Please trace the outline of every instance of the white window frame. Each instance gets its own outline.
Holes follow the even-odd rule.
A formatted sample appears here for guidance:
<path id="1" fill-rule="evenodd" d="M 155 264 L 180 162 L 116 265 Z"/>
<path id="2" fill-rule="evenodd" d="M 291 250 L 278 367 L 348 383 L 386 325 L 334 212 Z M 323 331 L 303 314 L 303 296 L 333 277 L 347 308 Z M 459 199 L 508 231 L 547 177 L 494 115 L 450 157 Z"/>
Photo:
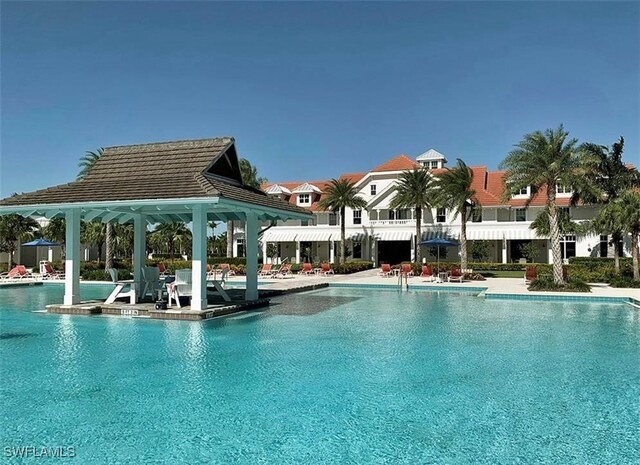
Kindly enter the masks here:
<path id="1" fill-rule="evenodd" d="M 516 208 L 514 214 L 514 221 L 519 222 L 523 222 L 527 221 L 526 208 Z M 518 214 L 519 212 L 523 212 L 524 214 L 524 219 L 518 219 Z"/>
<path id="2" fill-rule="evenodd" d="M 361 225 L 362 223 L 362 210 L 353 210 L 353 224 L 356 225 Z"/>
<path id="3" fill-rule="evenodd" d="M 432 161 L 431 160 L 430 167 L 432 169 L 438 169 L 439 167 L 439 162 L 436 160 Z"/>
<path id="4" fill-rule="evenodd" d="M 436 222 L 439 223 L 445 223 L 447 218 L 447 209 L 443 207 L 441 207 L 436 209 Z"/>
<path id="5" fill-rule="evenodd" d="M 571 196 L 573 192 L 571 188 L 565 186 L 560 184 L 556 184 L 556 192 L 557 196 L 562 197 L 566 197 Z"/>
<path id="6" fill-rule="evenodd" d="M 370 187 L 370 195 L 373 196 L 377 195 L 377 185 L 375 184 L 371 184 Z"/>
<path id="7" fill-rule="evenodd" d="M 298 205 L 310 205 L 311 203 L 311 194 L 307 193 L 301 193 L 299 194 L 298 195 Z"/>

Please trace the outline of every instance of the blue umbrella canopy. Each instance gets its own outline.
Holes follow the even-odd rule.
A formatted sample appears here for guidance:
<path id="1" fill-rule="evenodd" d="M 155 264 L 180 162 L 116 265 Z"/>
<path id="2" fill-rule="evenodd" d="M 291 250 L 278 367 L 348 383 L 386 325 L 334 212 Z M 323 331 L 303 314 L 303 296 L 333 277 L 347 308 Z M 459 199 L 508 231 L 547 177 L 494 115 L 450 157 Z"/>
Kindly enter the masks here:
<path id="1" fill-rule="evenodd" d="M 438 237 L 433 239 L 427 240 L 420 242 L 420 245 L 433 246 L 456 246 L 460 245 L 458 242 L 452 241 L 442 238 Z"/>
<path id="2" fill-rule="evenodd" d="M 45 239 L 40 238 L 26 243 L 21 244 L 24 246 L 57 246 L 61 244 L 53 242 L 52 242 Z"/>

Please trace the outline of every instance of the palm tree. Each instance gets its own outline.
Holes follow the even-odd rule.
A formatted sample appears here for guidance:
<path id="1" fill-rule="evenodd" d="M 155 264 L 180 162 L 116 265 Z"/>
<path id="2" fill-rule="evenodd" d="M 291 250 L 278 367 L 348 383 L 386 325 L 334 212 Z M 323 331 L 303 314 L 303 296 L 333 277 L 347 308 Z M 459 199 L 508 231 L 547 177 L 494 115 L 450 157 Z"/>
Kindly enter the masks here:
<path id="1" fill-rule="evenodd" d="M 43 236 L 54 242 L 61 243 L 61 251 L 62 259 L 66 258 L 66 223 L 65 218 L 57 217 L 50 219 L 47 225 L 42 229 Z"/>
<path id="2" fill-rule="evenodd" d="M 439 206 L 448 208 L 454 212 L 453 219 L 460 215 L 461 219 L 460 239 L 461 251 L 461 269 L 468 269 L 468 262 L 466 230 L 467 222 L 474 209 L 482 207 L 476 198 L 476 191 L 472 188 L 473 178 L 473 171 L 460 159 L 458 159 L 456 168 L 447 168 L 446 172 L 440 175 L 437 182 L 437 197 Z"/>
<path id="3" fill-rule="evenodd" d="M 637 171 L 631 170 L 622 162 L 622 156 L 624 149 L 624 138 L 620 137 L 619 141 L 612 144 L 611 149 L 605 146 L 589 143 L 581 144 L 581 149 L 588 167 L 586 178 L 590 184 L 597 187 L 596 192 L 578 193 L 571 197 L 574 205 L 579 201 L 588 203 L 605 205 L 616 200 L 622 192 L 640 184 L 640 178 Z M 620 272 L 621 245 L 624 233 L 613 224 L 614 228 L 610 230 L 611 240 L 613 246 L 615 267 L 616 273 Z M 604 231 L 594 231 L 599 234 Z"/>
<path id="4" fill-rule="evenodd" d="M 580 224 L 571 220 L 568 214 L 564 213 L 564 211 L 558 211 L 557 219 L 558 223 L 558 227 L 561 235 L 574 234 L 583 232 L 584 228 L 582 228 Z M 539 213 L 529 227 L 530 229 L 535 230 L 538 236 L 549 236 L 550 232 L 549 213 L 547 207 Z"/>
<path id="5" fill-rule="evenodd" d="M 389 209 L 406 208 L 413 208 L 415 211 L 416 224 L 415 251 L 415 262 L 421 262 L 421 249 L 419 244 L 421 239 L 422 215 L 423 208 L 430 208 L 433 202 L 435 193 L 435 184 L 432 177 L 425 168 L 422 167 L 411 170 L 404 171 L 400 174 L 398 183 L 395 187 L 395 193 L 389 204 Z"/>
<path id="6" fill-rule="evenodd" d="M 268 182 L 267 178 L 258 176 L 257 168 L 250 163 L 247 159 L 241 158 L 239 161 L 239 165 L 242 178 L 243 184 L 252 188 L 259 189 L 262 184 Z M 234 224 L 233 220 L 229 220 L 227 223 L 227 257 L 233 257 L 233 246 Z"/>
<path id="7" fill-rule="evenodd" d="M 358 190 L 355 186 L 355 182 L 351 182 L 345 179 L 332 179 L 329 184 L 325 192 L 326 197 L 318 203 L 318 207 L 322 209 L 340 213 L 341 238 L 340 253 L 339 258 L 341 265 L 345 262 L 345 211 L 347 207 L 353 209 L 365 209 L 368 203 L 362 198 L 358 196 Z"/>
<path id="8" fill-rule="evenodd" d="M 13 261 L 13 257 L 18 244 L 26 239 L 32 239 L 34 235 L 39 229 L 39 225 L 32 217 L 26 217 L 16 214 L 7 214 L 0 217 L 0 251 L 8 253 L 8 270 L 12 269 Z"/>
<path id="9" fill-rule="evenodd" d="M 626 232 L 631 234 L 631 241 L 633 272 L 634 280 L 640 281 L 640 273 L 638 259 L 638 250 L 640 231 L 640 192 L 631 189 L 627 189 L 620 194 L 615 200 L 608 203 L 602 208 L 597 216 L 592 223 L 595 230 L 608 233 L 612 233 L 612 231 L 620 231 L 622 237 Z"/>
<path id="10" fill-rule="evenodd" d="M 173 222 L 169 223 L 165 223 L 158 225 L 151 235 L 154 242 L 166 244 L 168 251 L 170 260 L 173 261 L 176 249 L 176 245 L 181 246 L 191 240 L 191 231 L 186 226 L 184 222 Z"/>
<path id="11" fill-rule="evenodd" d="M 546 193 L 546 206 L 548 210 L 549 226 L 553 260 L 553 274 L 555 283 L 562 285 L 563 281 L 560 241 L 560 230 L 558 222 L 558 210 L 556 200 L 557 186 L 569 186 L 575 191 L 588 190 L 584 180 L 585 168 L 584 158 L 577 148 L 577 139 L 567 139 L 568 133 L 561 124 L 557 129 L 548 129 L 544 132 L 538 131 L 525 135 L 522 141 L 518 143 L 501 164 L 501 168 L 506 170 L 504 178 L 505 183 L 504 196 L 505 201 L 522 190 L 530 186 L 531 193 L 526 206 L 542 192 Z"/>
<path id="12" fill-rule="evenodd" d="M 105 240 L 106 225 L 99 221 L 83 221 L 81 225 L 81 241 L 87 245 L 97 247 L 98 253 L 98 262 L 101 262 L 102 258 L 102 250 Z"/>
<path id="13" fill-rule="evenodd" d="M 87 151 L 80 161 L 78 165 L 81 169 L 77 176 L 78 181 L 79 180 L 85 179 L 95 164 L 101 157 L 105 150 L 101 147 L 94 151 Z M 113 267 L 113 261 L 115 249 L 115 244 L 116 240 L 114 236 L 114 231 L 111 223 L 107 221 L 105 231 L 106 250 L 105 257 L 105 271 Z"/>

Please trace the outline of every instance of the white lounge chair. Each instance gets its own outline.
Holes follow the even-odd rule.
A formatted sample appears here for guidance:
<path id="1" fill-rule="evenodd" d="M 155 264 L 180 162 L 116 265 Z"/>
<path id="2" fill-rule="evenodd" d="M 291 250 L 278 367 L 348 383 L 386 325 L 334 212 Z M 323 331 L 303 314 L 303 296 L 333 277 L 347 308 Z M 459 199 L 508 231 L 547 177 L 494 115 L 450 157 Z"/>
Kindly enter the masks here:
<path id="1" fill-rule="evenodd" d="M 105 304 L 113 304 L 117 298 L 129 298 L 130 304 L 136 304 L 136 284 L 134 280 L 118 280 L 118 270 L 114 268 L 110 268 L 108 271 L 111 277 L 113 282 L 116 286 L 112 292 L 105 301 Z"/>
<path id="2" fill-rule="evenodd" d="M 168 298 L 168 305 L 172 306 L 172 300 L 174 300 L 177 307 L 181 308 L 180 299 L 179 301 L 180 296 L 192 296 L 192 269 L 182 269 L 180 270 L 176 270 L 176 278 L 174 282 L 167 284 Z M 230 302 L 231 299 L 223 287 L 223 285 L 229 270 L 222 269 L 222 281 L 210 281 L 215 289 L 207 290 L 207 294 L 219 293 L 225 301 Z"/>
<path id="3" fill-rule="evenodd" d="M 163 288 L 163 284 L 160 280 L 160 272 L 157 266 L 146 266 L 142 268 L 142 280 L 141 291 L 139 297 L 143 300 L 147 294 L 150 293 L 159 300 L 162 298 Z"/>

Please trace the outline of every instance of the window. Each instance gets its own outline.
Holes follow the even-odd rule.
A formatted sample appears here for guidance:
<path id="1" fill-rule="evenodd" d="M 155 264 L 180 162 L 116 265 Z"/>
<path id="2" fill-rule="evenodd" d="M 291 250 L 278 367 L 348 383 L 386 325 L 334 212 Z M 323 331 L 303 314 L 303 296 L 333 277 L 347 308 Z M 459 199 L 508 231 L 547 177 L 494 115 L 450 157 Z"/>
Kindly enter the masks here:
<path id="1" fill-rule="evenodd" d="M 524 208 L 519 208 L 515 210 L 515 221 L 526 221 L 526 209 Z"/>
<path id="2" fill-rule="evenodd" d="M 558 218 L 560 219 L 564 219 L 569 220 L 570 218 L 570 211 L 569 207 L 559 207 L 558 210 Z"/>
<path id="3" fill-rule="evenodd" d="M 371 184 L 370 187 L 370 194 L 373 196 L 375 196 L 377 192 L 377 186 L 375 184 Z"/>
<path id="4" fill-rule="evenodd" d="M 446 208 L 437 208 L 436 215 L 436 222 L 441 223 L 447 222 L 446 221 Z"/>
<path id="5" fill-rule="evenodd" d="M 520 189 L 516 195 L 528 196 L 529 194 L 529 186 L 527 186 L 525 187 Z"/>
<path id="6" fill-rule="evenodd" d="M 360 225 L 362 221 L 362 211 L 360 210 L 354 210 L 353 213 L 353 224 L 356 225 Z"/>
<path id="7" fill-rule="evenodd" d="M 438 167 L 438 161 L 431 161 L 431 169 L 437 169 Z"/>
<path id="8" fill-rule="evenodd" d="M 410 219 L 410 213 L 408 209 L 400 209 L 396 210 L 389 210 L 389 219 L 392 220 L 403 220 Z"/>
<path id="9" fill-rule="evenodd" d="M 608 249 L 609 245 L 608 236 L 606 235 L 600 235 L 600 245 L 599 243 L 600 249 L 599 253 L 600 252 L 599 256 L 605 259 L 608 255 Z"/>
<path id="10" fill-rule="evenodd" d="M 298 203 L 299 205 L 310 204 L 310 194 L 298 194 Z"/>
<path id="11" fill-rule="evenodd" d="M 338 215 L 334 212 L 330 212 L 329 215 L 329 224 L 330 226 L 334 226 L 338 225 Z"/>
<path id="12" fill-rule="evenodd" d="M 244 239 L 242 238 L 240 238 L 236 240 L 237 246 L 237 257 L 243 257 L 245 256 L 244 245 Z"/>
<path id="13" fill-rule="evenodd" d="M 362 243 L 360 242 L 353 242 L 353 251 L 352 258 L 357 259 L 361 259 L 362 257 Z"/>
<path id="14" fill-rule="evenodd" d="M 576 255 L 576 235 L 570 235 L 568 236 L 563 236 L 561 239 L 561 248 L 562 260 L 577 256 Z"/>
<path id="15" fill-rule="evenodd" d="M 308 220 L 301 220 L 301 226 L 308 226 L 310 225 L 310 221 Z"/>
<path id="16" fill-rule="evenodd" d="M 559 194 L 571 194 L 572 191 L 571 188 L 560 184 L 557 184 L 556 187 L 556 193 Z"/>
<path id="17" fill-rule="evenodd" d="M 471 216 L 472 222 L 473 222 L 477 223 L 482 222 L 482 209 L 481 207 L 477 208 L 476 207 L 472 207 L 471 212 Z"/>

